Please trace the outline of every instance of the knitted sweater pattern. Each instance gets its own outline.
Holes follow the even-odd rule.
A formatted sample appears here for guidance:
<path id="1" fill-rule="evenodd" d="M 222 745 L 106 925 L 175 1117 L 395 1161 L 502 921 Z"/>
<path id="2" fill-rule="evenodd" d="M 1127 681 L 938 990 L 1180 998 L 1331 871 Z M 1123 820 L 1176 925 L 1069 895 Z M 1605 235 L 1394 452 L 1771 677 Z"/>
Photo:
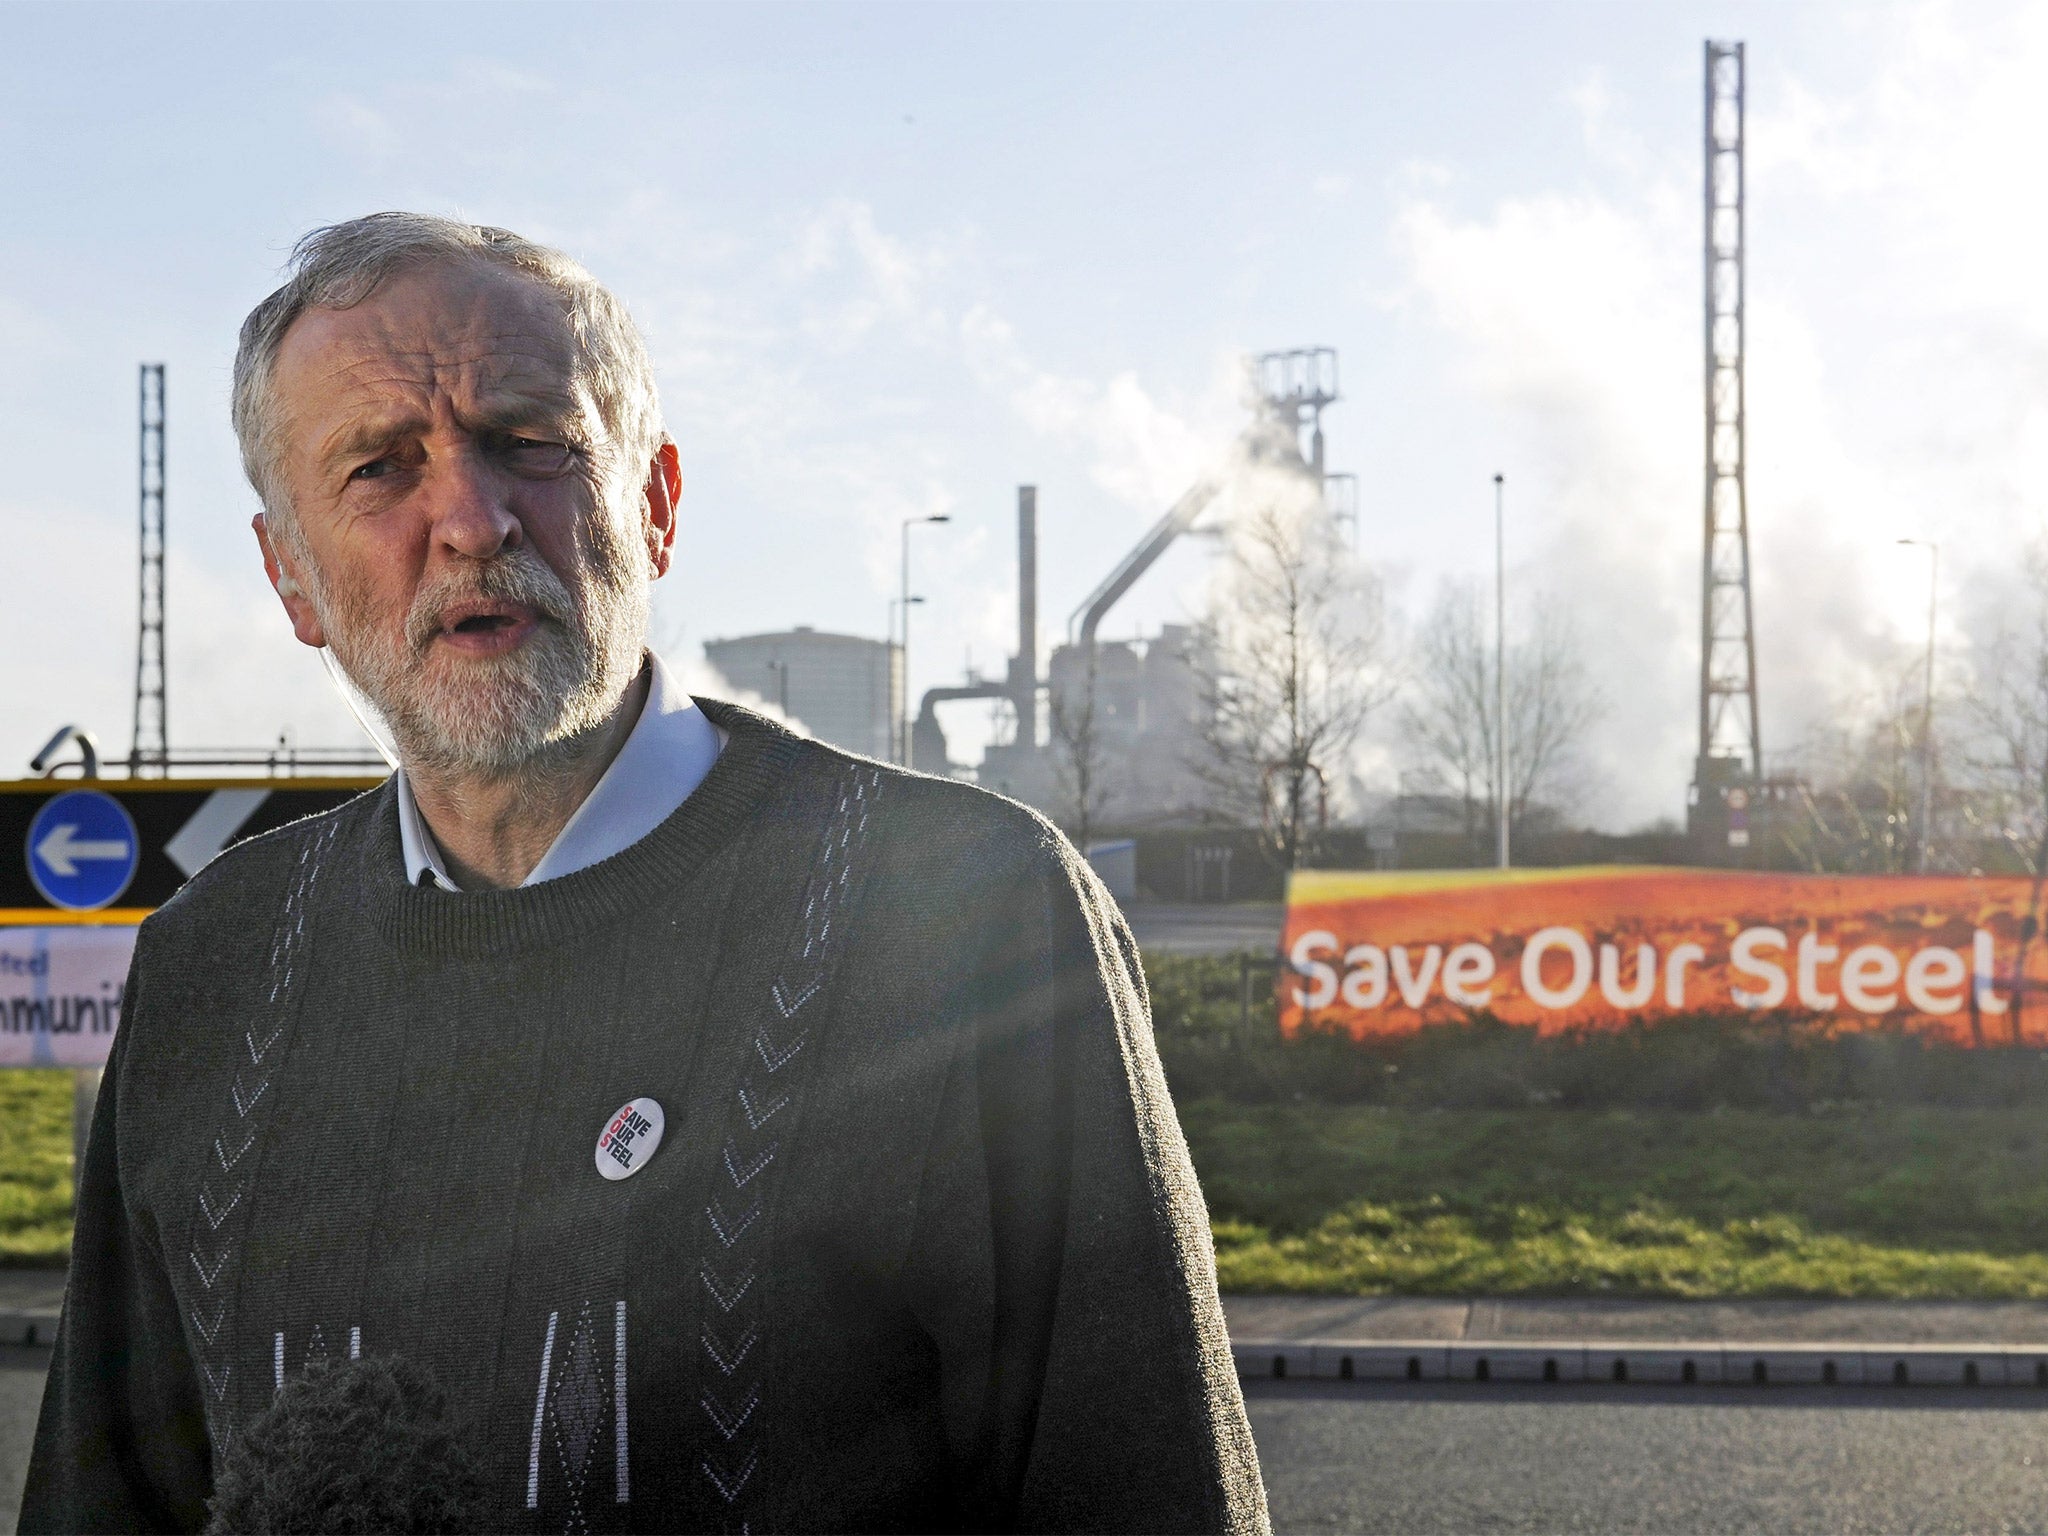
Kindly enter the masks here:
<path id="1" fill-rule="evenodd" d="M 1113 906 L 1057 834 L 1022 807 L 806 743 L 746 712 L 705 701 L 732 739 L 712 774 L 655 834 L 593 868 L 523 891 L 450 894 L 405 885 L 389 785 L 337 811 L 230 850 L 145 925 L 85 1169 L 72 1278 L 24 1502 L 22 1530 L 191 1529 L 202 1523 L 220 1451 L 289 1377 L 325 1357 L 399 1353 L 436 1373 L 494 1490 L 489 1523 L 504 1530 L 1264 1529 L 1263 1496 L 1217 1306 L 1202 1206 L 1152 1049 L 1136 952 Z M 592 1165 L 597 1136 L 620 1105 L 645 1095 L 666 1111 L 664 1140 L 626 1179 L 607 1180 Z"/>

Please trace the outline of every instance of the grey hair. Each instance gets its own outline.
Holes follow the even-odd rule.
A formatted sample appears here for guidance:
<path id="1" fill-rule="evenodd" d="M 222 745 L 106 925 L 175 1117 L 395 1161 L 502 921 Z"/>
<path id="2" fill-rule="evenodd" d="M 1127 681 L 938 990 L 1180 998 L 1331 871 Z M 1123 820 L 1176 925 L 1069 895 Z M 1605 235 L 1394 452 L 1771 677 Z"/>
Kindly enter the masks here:
<path id="1" fill-rule="evenodd" d="M 642 335 L 624 305 L 571 256 L 503 229 L 410 212 L 382 212 L 313 230 L 296 241 L 288 261 L 288 280 L 253 309 L 242 326 L 233 370 L 232 417 L 245 471 L 276 531 L 303 550 L 288 496 L 278 471 L 277 411 L 272 388 L 276 360 L 290 326 L 309 308 L 348 309 L 367 300 L 383 281 L 402 270 L 436 261 L 483 260 L 535 279 L 561 299 L 578 353 L 578 381 L 590 392 L 619 468 L 646 466 L 666 438 L 653 371 Z"/>

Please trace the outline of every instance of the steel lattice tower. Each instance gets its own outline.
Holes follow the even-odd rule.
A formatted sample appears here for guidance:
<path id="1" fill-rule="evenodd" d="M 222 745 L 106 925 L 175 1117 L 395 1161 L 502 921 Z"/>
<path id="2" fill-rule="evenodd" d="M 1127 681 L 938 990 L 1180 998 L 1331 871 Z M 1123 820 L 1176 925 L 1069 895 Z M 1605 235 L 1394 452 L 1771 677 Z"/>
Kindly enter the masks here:
<path id="1" fill-rule="evenodd" d="M 140 542 L 137 651 L 132 738 L 129 766 L 131 775 L 168 772 L 165 625 L 165 365 L 144 363 L 139 368 L 139 520 Z"/>
<path id="2" fill-rule="evenodd" d="M 1709 41 L 1705 45 L 1704 183 L 1705 499 L 1698 778 L 1699 788 L 1762 775 L 1745 475 L 1744 74 L 1744 44 Z"/>

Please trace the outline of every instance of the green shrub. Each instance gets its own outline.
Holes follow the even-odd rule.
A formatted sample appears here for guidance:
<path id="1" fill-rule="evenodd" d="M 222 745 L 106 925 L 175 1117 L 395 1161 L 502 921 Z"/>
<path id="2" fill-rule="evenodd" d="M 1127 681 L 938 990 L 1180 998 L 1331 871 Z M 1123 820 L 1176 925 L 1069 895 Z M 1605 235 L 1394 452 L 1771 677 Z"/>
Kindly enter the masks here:
<path id="1" fill-rule="evenodd" d="M 0 1069 L 0 1265 L 61 1265 L 68 1259 L 71 1231 L 72 1181 L 72 1076 L 66 1071 L 41 1069 Z"/>

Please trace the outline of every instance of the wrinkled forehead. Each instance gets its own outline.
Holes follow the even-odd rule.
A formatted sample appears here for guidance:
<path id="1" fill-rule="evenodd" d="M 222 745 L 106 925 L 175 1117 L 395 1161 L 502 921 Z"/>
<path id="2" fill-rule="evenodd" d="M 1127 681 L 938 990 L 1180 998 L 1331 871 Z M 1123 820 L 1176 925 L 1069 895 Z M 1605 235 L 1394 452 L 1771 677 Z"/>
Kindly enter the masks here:
<path id="1" fill-rule="evenodd" d="M 561 300 L 539 281 L 482 260 L 454 260 L 406 269 L 384 280 L 364 301 L 347 309 L 313 308 L 296 319 L 282 340 L 271 385 L 285 431 L 296 440 L 301 425 L 316 429 L 339 415 L 431 413 L 443 399 L 459 413 L 515 398 L 579 414 L 589 411 L 587 392 L 579 383 L 575 338 Z"/>

